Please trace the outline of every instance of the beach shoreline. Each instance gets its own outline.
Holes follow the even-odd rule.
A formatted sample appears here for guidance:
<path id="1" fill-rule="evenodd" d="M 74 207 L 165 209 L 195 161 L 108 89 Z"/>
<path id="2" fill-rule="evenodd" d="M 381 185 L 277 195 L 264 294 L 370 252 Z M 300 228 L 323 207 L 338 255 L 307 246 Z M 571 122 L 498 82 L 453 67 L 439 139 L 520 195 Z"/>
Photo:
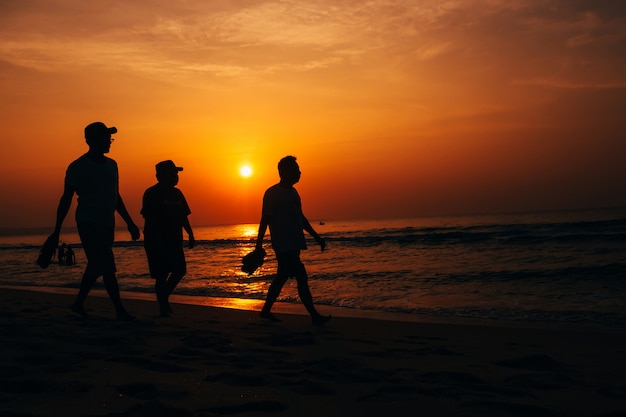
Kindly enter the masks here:
<path id="1" fill-rule="evenodd" d="M 255 309 L 224 308 L 175 303 L 173 317 L 157 319 L 154 302 L 126 297 L 125 306 L 139 318 L 133 322 L 115 322 L 113 306 L 106 297 L 92 296 L 86 301 L 91 317 L 84 321 L 67 309 L 74 295 L 4 288 L 0 293 L 0 315 L 3 332 L 0 401 L 3 416 L 261 416 L 265 415 L 334 416 L 372 416 L 404 409 L 407 415 L 459 416 L 464 415 L 498 416 L 615 415 L 626 412 L 625 332 L 615 329 L 525 324 L 477 325 L 335 317 L 325 327 L 314 327 L 304 314 L 279 313 L 282 323 L 261 321 Z"/>
<path id="2" fill-rule="evenodd" d="M 385 321 L 463 325 L 472 326 L 521 327 L 552 329 L 567 329 L 575 331 L 583 329 L 590 331 L 614 331 L 621 332 L 625 328 L 620 324 L 612 324 L 589 322 L 559 322 L 536 320 L 532 321 L 524 320 L 488 319 L 469 317 L 453 317 L 424 314 L 362 309 L 324 305 L 318 305 L 319 310 L 325 315 L 337 317 Z M 170 298 L 170 303 L 202 307 L 218 308 L 260 312 L 265 300 L 246 298 L 231 298 L 207 296 L 182 295 L 174 293 Z M 35 286 L 16 286 L 0 285 L 0 289 L 68 295 L 76 296 L 79 288 Z M 309 316 L 302 303 L 279 302 L 274 303 L 272 311 L 277 314 L 284 315 L 300 315 Z M 155 313 L 157 308 L 155 295 L 151 293 L 128 291 L 120 290 L 122 300 L 135 300 L 153 303 Z M 89 297 L 108 298 L 106 291 L 100 288 L 90 290 Z"/>

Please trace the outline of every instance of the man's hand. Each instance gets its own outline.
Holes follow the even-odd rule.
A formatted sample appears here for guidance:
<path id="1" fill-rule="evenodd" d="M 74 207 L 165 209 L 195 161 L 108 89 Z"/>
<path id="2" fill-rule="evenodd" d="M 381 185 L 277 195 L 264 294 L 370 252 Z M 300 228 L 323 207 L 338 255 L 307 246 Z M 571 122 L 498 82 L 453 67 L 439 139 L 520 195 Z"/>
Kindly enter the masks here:
<path id="1" fill-rule="evenodd" d="M 326 244 L 324 239 L 318 236 L 316 239 L 317 242 L 320 246 L 322 253 L 325 250 Z"/>
<path id="2" fill-rule="evenodd" d="M 188 245 L 189 249 L 192 249 L 195 245 L 195 238 L 193 234 L 190 234 L 188 238 Z"/>
<path id="3" fill-rule="evenodd" d="M 131 224 L 128 224 L 128 231 L 130 232 L 132 240 L 135 241 L 139 239 L 140 237 L 140 231 L 138 227 L 133 223 L 129 223 Z"/>

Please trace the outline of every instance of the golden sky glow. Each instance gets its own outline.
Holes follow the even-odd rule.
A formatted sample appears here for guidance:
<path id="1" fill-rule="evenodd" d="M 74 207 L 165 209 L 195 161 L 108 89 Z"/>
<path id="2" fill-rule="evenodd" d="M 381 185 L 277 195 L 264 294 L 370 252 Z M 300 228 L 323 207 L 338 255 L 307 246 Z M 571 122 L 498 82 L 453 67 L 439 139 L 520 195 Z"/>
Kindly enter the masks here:
<path id="1" fill-rule="evenodd" d="M 191 205 L 193 225 L 258 222 L 263 191 L 277 181 L 276 162 L 285 155 L 297 155 L 303 174 L 299 186 L 307 216 L 313 219 L 379 218 L 616 206 L 626 206 L 626 116 L 626 3 L 617 1 L 427 0 L 320 1 L 132 1 L 27 0 L 0 2 L 0 122 L 3 138 L 0 190 L 3 196 L 1 227 L 52 226 L 67 164 L 87 150 L 83 137 L 83 126 L 98 120 L 119 128 L 110 156 L 119 161 L 122 197 L 138 224 L 142 192 L 155 182 L 154 164 L 167 158 L 184 167 L 179 184 Z M 244 163 L 254 167 L 254 174 L 245 179 L 238 171 Z"/>

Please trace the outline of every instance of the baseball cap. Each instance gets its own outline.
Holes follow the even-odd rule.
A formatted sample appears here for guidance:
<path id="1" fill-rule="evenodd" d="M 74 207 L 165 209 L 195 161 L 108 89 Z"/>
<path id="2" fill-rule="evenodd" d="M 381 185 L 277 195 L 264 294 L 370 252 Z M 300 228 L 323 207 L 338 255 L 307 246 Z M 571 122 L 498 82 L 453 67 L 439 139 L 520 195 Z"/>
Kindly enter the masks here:
<path id="1" fill-rule="evenodd" d="M 183 171 L 183 167 L 180 167 L 176 166 L 172 160 L 165 160 L 167 161 L 162 161 L 156 164 L 156 170 L 157 174 L 164 173 L 176 172 Z"/>
<path id="2" fill-rule="evenodd" d="M 100 122 L 95 122 L 90 124 L 85 127 L 84 134 L 86 139 L 91 138 L 95 138 L 113 134 L 118 132 L 116 127 L 107 127 L 104 123 Z"/>

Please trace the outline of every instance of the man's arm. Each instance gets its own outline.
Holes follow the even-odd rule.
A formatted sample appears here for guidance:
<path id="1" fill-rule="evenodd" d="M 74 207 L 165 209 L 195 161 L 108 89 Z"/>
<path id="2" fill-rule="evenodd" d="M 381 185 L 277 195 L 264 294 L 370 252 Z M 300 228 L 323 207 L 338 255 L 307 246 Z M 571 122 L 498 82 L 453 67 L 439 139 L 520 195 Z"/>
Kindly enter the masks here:
<path id="1" fill-rule="evenodd" d="M 139 229 L 135 224 L 129 214 L 125 206 L 121 196 L 118 193 L 117 205 L 116 209 L 119 214 L 126 223 L 129 231 L 131 235 L 132 240 L 136 240 L 140 238 L 140 233 Z"/>
<path id="2" fill-rule="evenodd" d="M 65 218 L 70 209 L 75 189 L 69 185 L 65 184 L 63 193 L 60 199 L 57 210 L 55 226 L 54 230 L 53 235 L 59 236 L 61 231 L 62 225 Z"/>
<path id="3" fill-rule="evenodd" d="M 186 231 L 188 235 L 189 247 L 190 249 L 194 247 L 195 245 L 195 238 L 190 224 L 187 216 L 185 216 L 183 220 L 183 227 L 185 231 Z"/>
<path id="4" fill-rule="evenodd" d="M 256 249 L 262 249 L 263 241 L 269 222 L 269 220 L 268 216 L 263 216 L 260 222 L 258 232 L 257 240 L 256 245 Z"/>
<path id="5" fill-rule="evenodd" d="M 316 241 L 320 246 L 321 250 L 322 251 L 326 250 L 325 249 L 326 244 L 324 240 L 314 229 L 308 220 L 304 215 L 302 215 L 303 223 L 303 229 L 309 233 Z"/>

